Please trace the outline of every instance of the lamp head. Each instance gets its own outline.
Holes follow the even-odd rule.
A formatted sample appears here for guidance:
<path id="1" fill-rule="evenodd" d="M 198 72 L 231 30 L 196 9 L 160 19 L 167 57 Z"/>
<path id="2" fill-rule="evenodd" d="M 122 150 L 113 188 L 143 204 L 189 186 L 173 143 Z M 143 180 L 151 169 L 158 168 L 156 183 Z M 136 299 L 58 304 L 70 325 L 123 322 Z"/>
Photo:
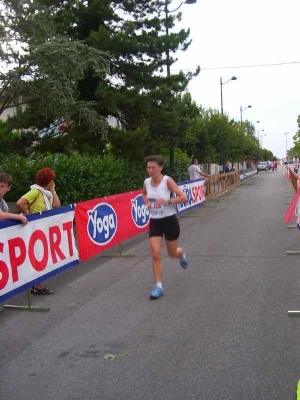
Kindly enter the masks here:
<path id="1" fill-rule="evenodd" d="M 237 80 L 237 77 L 233 76 L 232 75 L 231 80 L 235 81 L 233 80 Z"/>
<path id="2" fill-rule="evenodd" d="M 252 108 L 251 104 L 250 106 L 249 104 L 247 108 Z"/>
<path id="3" fill-rule="evenodd" d="M 183 3 L 188 4 L 194 4 L 198 1 L 196 0 L 187 0 Z"/>

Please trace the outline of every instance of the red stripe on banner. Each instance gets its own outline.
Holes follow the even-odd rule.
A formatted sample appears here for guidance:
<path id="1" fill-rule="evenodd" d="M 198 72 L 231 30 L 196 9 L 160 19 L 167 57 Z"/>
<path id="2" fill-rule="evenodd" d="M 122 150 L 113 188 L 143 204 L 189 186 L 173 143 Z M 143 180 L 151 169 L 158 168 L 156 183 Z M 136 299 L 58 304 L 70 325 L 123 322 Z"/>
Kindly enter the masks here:
<path id="1" fill-rule="evenodd" d="M 300 195 L 300 190 L 297 190 L 297 191 L 292 200 L 284 216 L 284 223 L 289 223 L 296 220 L 297 218 L 295 211 L 296 206 L 297 206 Z"/>
<path id="2" fill-rule="evenodd" d="M 142 190 L 115 195 L 107 197 L 99 198 L 76 204 L 75 213 L 76 227 L 78 238 L 79 256 L 81 261 L 85 261 L 90 258 L 138 234 L 148 230 L 149 220 L 149 212 L 142 198 Z"/>

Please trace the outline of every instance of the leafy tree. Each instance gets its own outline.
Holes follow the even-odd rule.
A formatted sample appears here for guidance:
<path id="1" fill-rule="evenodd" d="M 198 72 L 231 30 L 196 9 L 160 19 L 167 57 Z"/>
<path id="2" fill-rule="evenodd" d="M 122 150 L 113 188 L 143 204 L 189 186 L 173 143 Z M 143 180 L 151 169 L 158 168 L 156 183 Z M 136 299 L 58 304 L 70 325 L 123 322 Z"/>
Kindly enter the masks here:
<path id="1" fill-rule="evenodd" d="M 297 133 L 293 136 L 294 146 L 288 151 L 290 160 L 296 156 L 300 157 L 300 114 L 297 119 L 298 128 Z"/>
<path id="2" fill-rule="evenodd" d="M 78 125 L 85 124 L 91 132 L 101 132 L 101 137 L 105 136 L 106 128 L 105 120 L 96 112 L 94 102 L 80 99 L 78 84 L 88 71 L 92 76 L 101 77 L 106 73 L 108 66 L 108 59 L 107 54 L 84 43 L 66 36 L 63 32 L 59 32 L 54 20 L 52 5 L 50 1 L 28 0 L 4 0 L 0 16 L 0 38 L 2 44 L 0 48 L 0 62 L 5 65 L 5 70 L 0 73 L 0 94 L 2 101 L 0 108 L 0 115 L 7 108 L 23 101 L 30 106 L 24 111 L 20 111 L 17 118 L 12 119 L 17 126 L 23 113 L 27 117 L 27 125 L 34 126 L 46 126 L 51 122 L 71 121 Z"/>
<path id="3" fill-rule="evenodd" d="M 117 0 L 113 1 L 103 0 L 94 0 L 83 2 L 48 0 L 38 0 L 43 4 L 51 7 L 53 18 L 57 27 L 60 27 L 60 33 L 65 33 L 73 40 L 80 40 L 94 48 L 109 52 L 110 56 L 110 68 L 108 73 L 101 79 L 87 71 L 79 86 L 81 99 L 95 101 L 97 113 L 104 117 L 111 115 L 121 121 L 123 130 L 130 132 L 129 135 L 139 137 L 140 133 L 149 130 L 149 139 L 155 142 L 159 141 L 161 146 L 170 148 L 171 159 L 180 135 L 180 122 L 177 113 L 178 101 L 176 96 L 184 91 L 193 74 L 180 72 L 176 74 L 163 75 L 166 65 L 168 70 L 177 59 L 171 56 L 179 49 L 183 51 L 187 50 L 190 43 L 189 37 L 189 30 L 171 31 L 181 17 L 181 13 L 165 15 L 165 2 L 154 0 L 137 0 L 133 2 Z M 116 140 L 116 135 L 108 140 Z M 120 131 L 114 133 L 122 135 Z"/>
<path id="4" fill-rule="evenodd" d="M 254 138 L 255 138 L 255 127 L 253 123 L 247 120 L 246 119 L 243 123 L 243 127 L 246 133 L 246 135 L 250 136 Z"/>

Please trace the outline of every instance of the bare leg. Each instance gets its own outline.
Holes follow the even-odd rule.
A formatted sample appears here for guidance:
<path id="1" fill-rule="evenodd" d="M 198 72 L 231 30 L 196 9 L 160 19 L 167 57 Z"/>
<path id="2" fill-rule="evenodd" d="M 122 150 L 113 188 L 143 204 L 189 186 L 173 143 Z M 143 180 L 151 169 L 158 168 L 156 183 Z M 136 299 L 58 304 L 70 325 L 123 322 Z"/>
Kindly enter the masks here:
<path id="1" fill-rule="evenodd" d="M 178 240 L 171 241 L 167 241 L 166 239 L 166 244 L 168 255 L 171 258 L 179 258 L 179 259 L 183 257 L 183 249 L 180 247 L 178 247 Z"/>
<path id="2" fill-rule="evenodd" d="M 155 236 L 150 238 L 150 247 L 152 254 L 152 266 L 154 278 L 155 283 L 162 282 L 163 274 L 163 266 L 161 260 L 161 254 L 162 242 L 163 238 L 159 236 Z"/>

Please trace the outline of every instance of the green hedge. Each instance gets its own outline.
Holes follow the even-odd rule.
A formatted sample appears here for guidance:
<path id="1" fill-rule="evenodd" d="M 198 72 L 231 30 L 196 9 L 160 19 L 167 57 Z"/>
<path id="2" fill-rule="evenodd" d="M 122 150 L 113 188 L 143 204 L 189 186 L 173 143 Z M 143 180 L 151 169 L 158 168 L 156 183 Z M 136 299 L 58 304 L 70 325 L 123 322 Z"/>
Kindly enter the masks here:
<path id="1" fill-rule="evenodd" d="M 7 156 L 0 154 L 0 171 L 6 172 L 12 175 L 13 179 L 12 190 L 4 197 L 8 201 L 15 201 L 28 191 L 30 186 L 34 183 L 34 178 L 37 171 L 44 167 L 50 167 L 56 172 L 56 188 L 62 204 L 69 204 L 105 196 L 136 190 L 141 188 L 144 180 L 147 176 L 146 168 L 144 164 L 129 161 L 109 155 L 99 156 L 84 155 L 74 154 L 70 156 L 59 154 L 36 155 L 25 158 L 25 157 L 13 155 Z M 187 169 L 189 162 L 188 158 L 184 155 L 180 155 L 176 160 L 171 173 L 167 164 L 164 173 L 170 174 L 176 181 L 186 180 Z"/>

